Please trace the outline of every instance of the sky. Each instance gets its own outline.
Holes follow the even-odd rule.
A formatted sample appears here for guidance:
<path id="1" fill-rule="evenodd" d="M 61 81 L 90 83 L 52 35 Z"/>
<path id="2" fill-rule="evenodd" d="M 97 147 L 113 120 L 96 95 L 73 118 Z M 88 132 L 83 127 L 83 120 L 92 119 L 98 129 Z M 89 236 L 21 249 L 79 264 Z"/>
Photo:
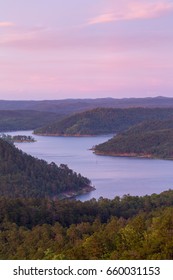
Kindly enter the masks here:
<path id="1" fill-rule="evenodd" d="M 165 96 L 173 98 L 173 0 L 42 0 L 0 0 L 0 99 L 13 100 L 35 100 L 77 98 L 98 98 L 109 97 L 120 98 Z"/>

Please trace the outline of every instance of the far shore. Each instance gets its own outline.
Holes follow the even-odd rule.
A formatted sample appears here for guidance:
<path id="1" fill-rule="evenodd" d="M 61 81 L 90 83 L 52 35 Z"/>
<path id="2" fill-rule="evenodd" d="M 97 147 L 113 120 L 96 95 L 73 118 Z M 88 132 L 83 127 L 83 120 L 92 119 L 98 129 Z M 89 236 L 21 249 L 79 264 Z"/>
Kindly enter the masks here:
<path id="1" fill-rule="evenodd" d="M 104 134 L 58 134 L 44 133 L 35 133 L 33 132 L 34 135 L 43 136 L 54 136 L 59 137 L 57 136 L 62 137 L 89 137 L 102 135 Z"/>
<path id="2" fill-rule="evenodd" d="M 162 157 L 157 156 L 150 154 L 144 154 L 140 153 L 142 154 L 136 153 L 121 153 L 107 152 L 103 152 L 97 151 L 93 149 L 90 149 L 94 151 L 92 152 L 97 155 L 107 156 L 120 157 L 138 158 L 155 159 L 169 160 L 173 160 L 173 157 L 166 158 L 165 156 L 164 158 Z"/>

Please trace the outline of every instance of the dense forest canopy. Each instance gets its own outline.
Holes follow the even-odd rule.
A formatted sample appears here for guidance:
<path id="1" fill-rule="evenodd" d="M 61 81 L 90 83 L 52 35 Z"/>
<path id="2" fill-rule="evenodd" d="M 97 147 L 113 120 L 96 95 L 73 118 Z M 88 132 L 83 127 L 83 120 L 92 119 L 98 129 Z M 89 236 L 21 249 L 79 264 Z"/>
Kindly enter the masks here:
<path id="1" fill-rule="evenodd" d="M 67 191 L 72 191 L 77 192 L 82 191 L 82 189 L 90 184 L 90 180 L 84 177 L 70 169 L 67 165 L 61 164 L 59 167 L 54 163 L 49 164 L 43 160 L 40 160 L 26 154 L 14 147 L 14 145 L 7 142 L 0 138 L 0 196 L 16 198 L 19 197 L 23 197 L 27 198 L 32 197 L 56 197 L 63 193 Z"/>
<path id="2" fill-rule="evenodd" d="M 54 163 L 49 164 L 43 160 L 36 159 L 15 148 L 13 144 L 0 139 L 0 260 L 20 259 L 46 259 L 50 260 L 71 259 L 109 260 L 134 259 L 173 259 L 173 190 L 169 190 L 159 194 L 146 195 L 142 197 L 125 195 L 121 198 L 117 196 L 112 200 L 101 198 L 97 200 L 93 199 L 83 202 L 75 200 L 63 199 L 67 193 L 77 194 L 90 185 L 90 180 L 71 170 L 65 163 L 58 166 Z M 162 106 L 173 107 L 173 99 L 159 97 L 151 99 L 127 99 L 119 100 L 111 99 L 51 101 L 12 102 L 0 101 L 0 109 L 12 111 L 0 111 L 0 131 L 33 129 L 45 126 L 34 133 L 64 135 L 89 135 L 118 132 L 119 134 L 107 142 L 96 146 L 94 152 L 106 154 L 121 154 L 141 156 L 152 156 L 164 158 L 173 158 L 173 108 L 130 108 L 126 109 L 100 108 L 73 115 L 64 118 L 65 115 L 97 107 L 104 103 L 106 107 L 129 107 L 133 106 L 150 107 Z M 48 111 L 55 112 L 57 114 L 47 113 Z M 43 113 L 39 111 L 47 111 Z"/>
<path id="3" fill-rule="evenodd" d="M 147 121 L 140 124 L 132 127 L 126 131 L 115 136 L 111 139 L 104 143 L 95 146 L 93 151 L 97 154 L 111 155 L 120 156 L 136 156 L 151 157 L 162 158 L 173 159 L 173 119 L 163 121 L 155 120 L 151 121 Z"/>
<path id="4" fill-rule="evenodd" d="M 26 111 L 22 110 L 14 111 L 16 110 L 1 110 L 0 113 L 0 132 L 10 131 L 21 130 L 32 130 L 34 129 L 53 122 L 53 121 L 58 119 L 62 117 L 61 116 L 54 113 L 48 112 L 47 113 L 43 112 L 27 110 Z"/>
<path id="5" fill-rule="evenodd" d="M 35 134 L 50 135 L 85 135 L 90 135 L 105 134 L 114 133 L 126 130 L 131 126 L 147 120 L 164 120 L 173 117 L 173 108 L 166 108 L 168 109 L 160 108 L 130 108 L 126 109 L 104 108 L 97 108 L 92 110 L 79 113 L 63 118 L 63 119 L 38 129 L 34 131 Z"/>
<path id="6" fill-rule="evenodd" d="M 38 101 L 0 101 L 0 131 L 2 132 L 6 131 L 25 130 L 37 130 L 34 132 L 39 134 L 74 135 L 88 135 L 112 133 L 122 131 L 142 121 L 154 118 L 159 120 L 164 119 L 173 115 L 171 111 L 173 110 L 172 101 L 168 99 L 164 98 L 161 104 L 162 98 L 144 99 L 125 99 L 119 100 L 108 98 L 98 99 L 93 100 L 87 99 L 83 100 L 77 99 L 72 100 Z M 135 107 L 131 108 L 134 101 L 136 103 Z M 160 108 L 162 103 L 163 108 Z M 122 105 L 127 103 L 127 105 Z M 164 103 L 166 108 L 164 108 Z M 157 106 L 157 108 L 152 108 Z"/>
<path id="7" fill-rule="evenodd" d="M 112 98 L 99 98 L 93 99 L 95 98 L 89 99 L 91 98 L 83 99 L 74 99 L 52 100 L 37 100 L 39 101 L 31 100 L 0 100 L 0 110 L 32 110 L 46 112 L 55 112 L 55 113 L 68 115 L 77 112 L 85 111 L 99 107 L 116 108 L 144 107 L 153 108 L 160 107 L 164 108 L 173 107 L 173 98 L 167 97 L 157 96 L 159 97 L 148 98 L 150 97 L 144 98 L 124 98 L 120 99 Z"/>
<path id="8" fill-rule="evenodd" d="M 97 201 L 93 199 L 89 201 L 83 202 L 72 200 L 58 201 L 54 201 L 47 199 L 14 199 L 0 198 L 0 259 L 98 259 L 102 260 L 107 259 L 173 259 L 173 191 L 169 190 L 159 194 L 147 195 L 143 197 L 125 195 L 122 198 L 116 197 L 112 200 L 101 198 Z"/>

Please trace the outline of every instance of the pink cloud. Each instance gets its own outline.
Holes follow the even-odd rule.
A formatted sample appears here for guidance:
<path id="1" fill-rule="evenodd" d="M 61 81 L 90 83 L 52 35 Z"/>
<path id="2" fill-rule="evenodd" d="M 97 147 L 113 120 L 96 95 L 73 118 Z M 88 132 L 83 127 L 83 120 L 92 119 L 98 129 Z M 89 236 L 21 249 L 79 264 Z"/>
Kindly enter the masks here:
<path id="1" fill-rule="evenodd" d="M 114 34 L 112 37 L 112 34 L 106 34 L 95 36 L 91 33 L 84 33 L 78 30 L 62 32 L 58 30 L 52 30 L 41 28 L 37 28 L 25 29 L 21 30 L 17 28 L 4 33 L 0 38 L 0 47 L 10 48 L 18 50 L 31 51 L 48 51 L 50 50 L 66 52 L 76 52 L 83 54 L 83 51 L 88 52 L 97 50 L 97 53 L 104 51 L 109 52 L 128 52 L 141 49 L 156 47 L 159 48 L 163 47 L 169 40 L 169 44 L 173 44 L 173 39 L 169 33 L 165 34 L 153 32 L 142 34 L 138 33 L 134 34 L 130 31 L 129 34 Z M 108 22 L 109 18 L 108 18 L 103 19 Z"/>
<path id="2" fill-rule="evenodd" d="M 132 1 L 129 3 L 127 2 L 125 6 L 120 7 L 116 6 L 116 12 L 110 12 L 112 13 L 107 12 L 90 19 L 88 21 L 87 25 L 91 25 L 96 24 L 109 22 L 120 21 L 132 20 L 141 19 L 156 18 L 167 13 L 171 11 L 173 11 L 173 3 L 169 1 L 160 1 L 158 0 L 157 2 L 153 2 L 151 1 L 147 3 L 145 0 L 145 2 L 139 1 Z"/>
<path id="3" fill-rule="evenodd" d="M 103 14 L 89 20 L 88 23 L 90 25 L 101 23 L 110 22 L 115 21 L 115 15 L 112 13 L 107 13 Z"/>
<path id="4" fill-rule="evenodd" d="M 0 22 L 0 27 L 11 27 L 15 25 L 13 22 L 3 21 L 4 22 Z"/>
<path id="5" fill-rule="evenodd" d="M 34 49 L 34 45 L 39 45 L 39 41 L 41 44 L 42 38 L 48 39 L 46 31 L 48 30 L 47 28 L 40 26 L 36 26 L 29 28 L 25 28 L 18 26 L 14 26 L 16 27 L 5 32 L 4 33 L 0 38 L 0 46 L 5 47 L 9 47 L 23 49 L 27 48 L 30 49 L 30 45 L 33 46 L 33 50 Z"/>

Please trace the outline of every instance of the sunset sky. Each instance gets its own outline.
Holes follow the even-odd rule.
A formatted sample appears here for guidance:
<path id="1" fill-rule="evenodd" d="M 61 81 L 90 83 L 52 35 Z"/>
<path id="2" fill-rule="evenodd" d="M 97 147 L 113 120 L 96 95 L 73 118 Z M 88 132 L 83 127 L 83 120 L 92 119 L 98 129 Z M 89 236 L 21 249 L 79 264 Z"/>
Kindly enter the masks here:
<path id="1" fill-rule="evenodd" d="M 0 99 L 30 99 L 35 100 L 52 99 L 112 97 L 116 98 L 133 97 L 173 96 L 173 0 L 70 0 L 0 0 Z"/>

